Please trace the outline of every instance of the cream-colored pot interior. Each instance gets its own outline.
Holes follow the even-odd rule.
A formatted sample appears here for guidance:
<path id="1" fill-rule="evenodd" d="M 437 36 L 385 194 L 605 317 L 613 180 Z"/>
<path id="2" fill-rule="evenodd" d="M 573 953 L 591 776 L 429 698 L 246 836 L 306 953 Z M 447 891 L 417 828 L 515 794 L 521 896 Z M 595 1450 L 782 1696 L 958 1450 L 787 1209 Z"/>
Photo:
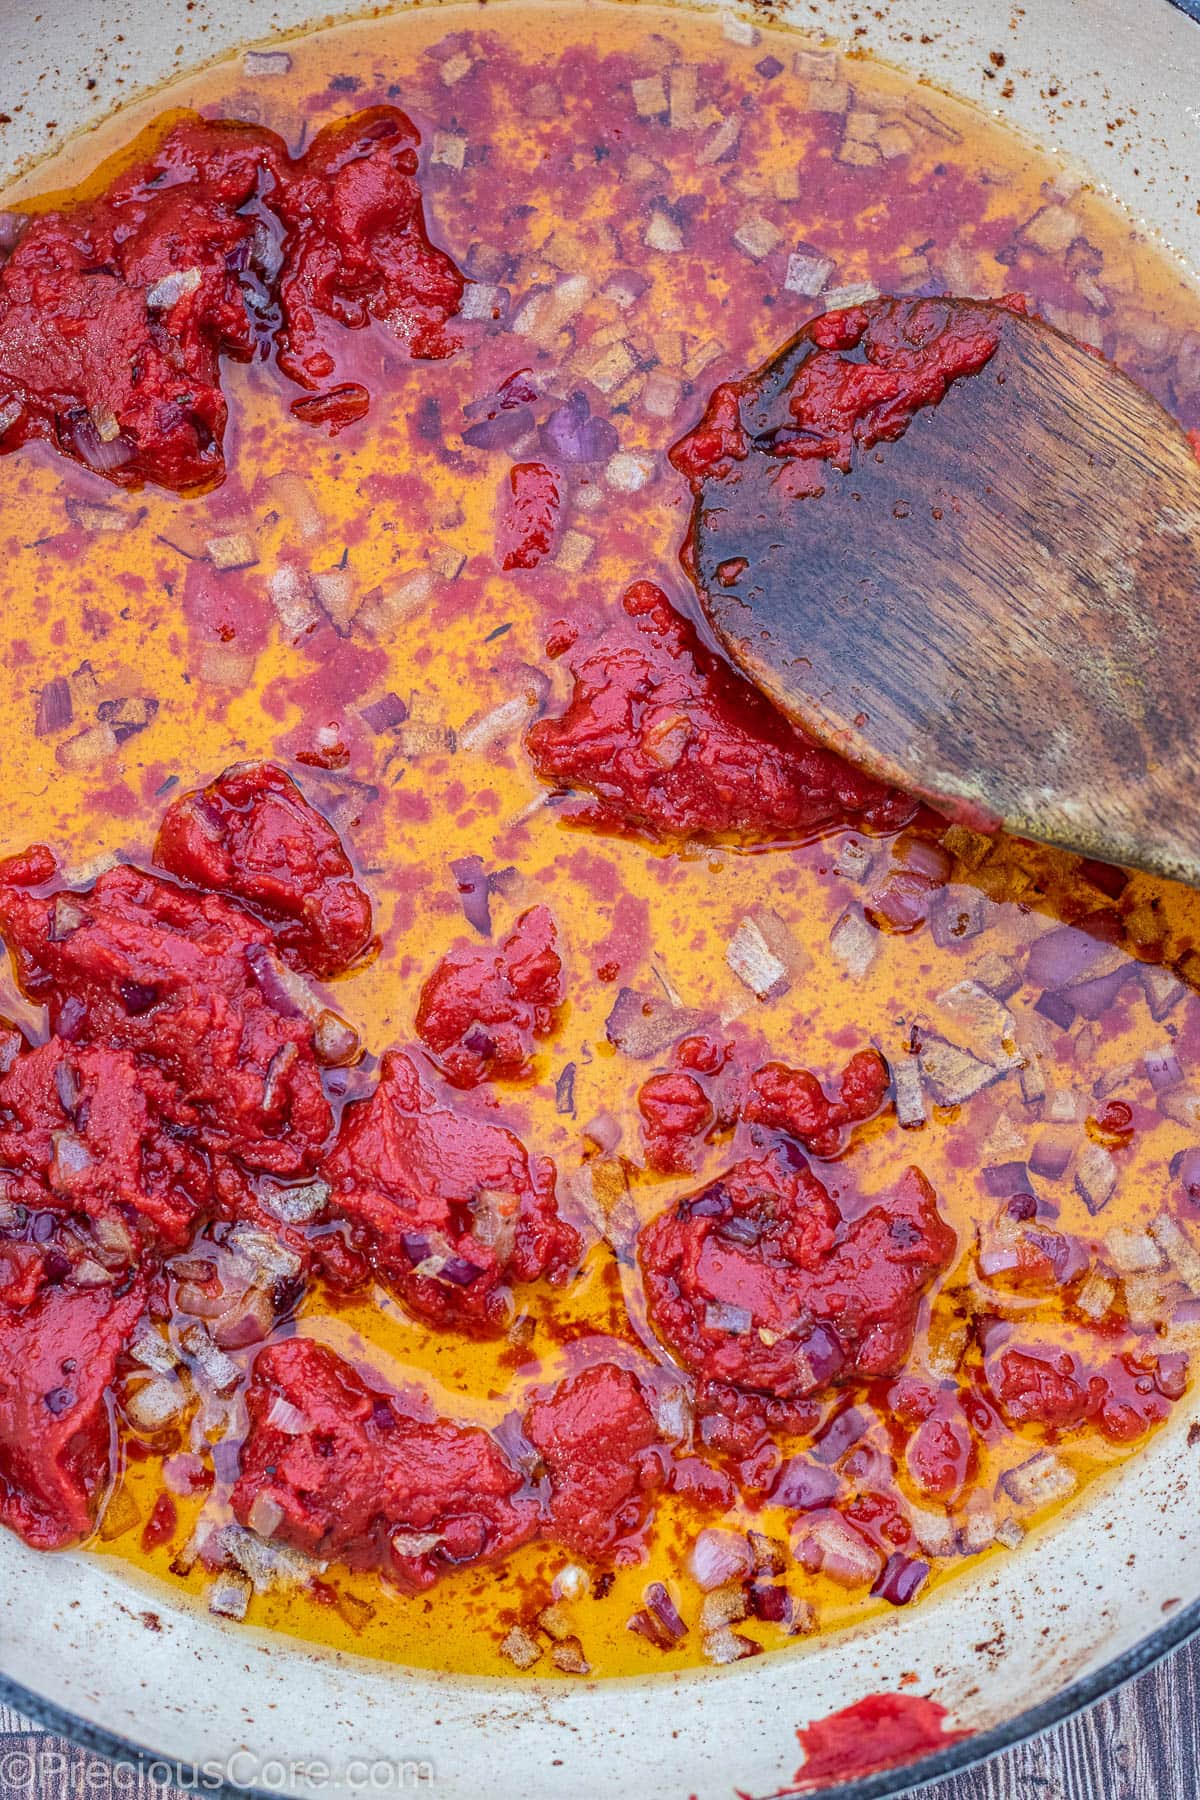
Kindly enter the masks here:
<path id="1" fill-rule="evenodd" d="M 330 1656 L 172 1607 L 168 1595 L 139 1593 L 86 1555 L 39 1556 L 0 1531 L 0 1675 L 54 1723 L 62 1715 L 185 1764 L 207 1765 L 236 1784 L 304 1795 L 327 1792 L 334 1777 L 368 1792 L 430 1788 L 445 1800 L 478 1800 L 478 1796 L 696 1796 L 702 1800 L 769 1794 L 792 1781 L 799 1761 L 796 1728 L 880 1689 L 930 1694 L 975 1733 L 1014 1736 L 1074 1700 L 1097 1690 L 1182 1634 L 1200 1590 L 1200 1452 L 1189 1446 L 1188 1406 L 1140 1458 L 1022 1552 L 984 1565 L 918 1608 L 793 1653 L 685 1677 L 601 1684 L 451 1680 Z M 850 0 L 807 0 L 776 11 L 870 50 L 961 95 L 995 105 L 998 85 L 984 79 L 990 51 L 1001 50 L 1019 79 L 1001 114 L 1042 144 L 1060 149 L 1123 200 L 1193 268 L 1200 268 L 1200 27 L 1165 0 L 1028 0 L 1016 9 L 987 0 L 888 0 L 869 10 Z M 0 173 L 7 175 L 131 97 L 240 44 L 353 13 L 314 14 L 304 0 L 59 0 L 38 10 L 24 0 L 0 0 L 4 72 L 0 87 Z M 861 1786 L 862 1795 L 896 1791 L 911 1777 L 883 1776 Z M 1106 120 L 1125 118 L 1120 147 L 1109 142 Z"/>

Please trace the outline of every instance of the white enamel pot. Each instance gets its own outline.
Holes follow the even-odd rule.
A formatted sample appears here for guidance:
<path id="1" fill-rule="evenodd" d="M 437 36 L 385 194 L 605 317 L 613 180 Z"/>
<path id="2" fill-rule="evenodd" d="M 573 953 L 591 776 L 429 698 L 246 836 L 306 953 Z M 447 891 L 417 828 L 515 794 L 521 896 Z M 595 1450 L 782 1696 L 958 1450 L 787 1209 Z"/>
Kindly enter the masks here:
<path id="1" fill-rule="evenodd" d="M 901 1792 L 1021 1740 L 1109 1690 L 1200 1629 L 1200 1450 L 1188 1443 L 1200 1401 L 1194 1394 L 1144 1452 L 1019 1553 L 985 1562 L 920 1605 L 797 1651 L 720 1670 L 602 1684 L 454 1680 L 333 1655 L 173 1607 L 166 1595 L 137 1592 L 107 1564 L 84 1555 L 39 1556 L 0 1531 L 0 1698 L 84 1744 L 115 1756 L 156 1759 L 209 1793 L 227 1787 L 303 1795 L 431 1789 L 442 1800 L 476 1800 L 484 1794 L 725 1800 L 790 1786 L 800 1760 L 796 1729 L 877 1691 L 928 1694 L 973 1735 L 917 1763 L 828 1791 L 850 1800 Z M 778 1 L 775 13 L 854 43 L 998 111 L 1037 142 L 1063 150 L 1132 209 L 1193 271 L 1200 266 L 1200 0 L 1028 0 L 1018 9 L 990 0 L 887 0 L 868 10 L 850 0 Z M 242 44 L 354 12 L 352 4 L 322 15 L 302 0 L 93 0 L 0 0 L 0 40 L 7 46 L 0 86 L 0 179 L 144 89 Z M 1014 82 L 1009 99 L 985 76 L 991 51 L 1002 51 Z M 1105 125 L 1118 114 L 1126 121 L 1115 144 Z"/>

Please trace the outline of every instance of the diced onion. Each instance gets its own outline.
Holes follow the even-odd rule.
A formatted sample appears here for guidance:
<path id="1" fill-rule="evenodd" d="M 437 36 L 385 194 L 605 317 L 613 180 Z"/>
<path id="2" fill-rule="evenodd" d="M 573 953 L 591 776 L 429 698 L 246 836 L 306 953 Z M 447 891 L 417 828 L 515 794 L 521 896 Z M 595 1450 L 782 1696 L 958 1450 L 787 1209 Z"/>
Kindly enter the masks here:
<path id="1" fill-rule="evenodd" d="M 292 58 L 289 52 L 281 50 L 247 50 L 243 57 L 243 67 L 246 74 L 253 77 L 269 77 L 283 75 L 289 73 L 292 67 Z"/>
<path id="2" fill-rule="evenodd" d="M 1077 1480 L 1071 1468 L 1050 1451 L 1043 1451 L 1001 1476 L 1001 1486 L 1018 1505 L 1032 1510 L 1065 1498 L 1076 1490 Z"/>
<path id="3" fill-rule="evenodd" d="M 271 1539 L 284 1517 L 283 1508 L 273 1496 L 264 1490 L 255 1495 L 247 1516 L 247 1522 L 250 1530 L 263 1539 Z"/>
<path id="4" fill-rule="evenodd" d="M 714 1664 L 723 1665 L 738 1661 L 761 1653 L 761 1646 L 753 1640 L 728 1628 L 708 1633 L 703 1640 L 703 1648 L 706 1659 Z"/>
<path id="5" fill-rule="evenodd" d="M 180 299 L 196 291 L 201 281 L 201 271 L 197 266 L 182 270 L 173 270 L 156 281 L 146 294 L 146 303 L 149 308 L 159 310 L 169 309 Z"/>
<path id="6" fill-rule="evenodd" d="M 500 1647 L 501 1654 L 520 1669 L 527 1669 L 540 1659 L 542 1652 L 537 1640 L 521 1626 L 514 1625 L 505 1638 Z"/>
<path id="7" fill-rule="evenodd" d="M 734 974 L 760 1000 L 775 999 L 787 992 L 791 984 L 790 971 L 787 964 L 769 946 L 759 924 L 753 918 L 745 917 L 740 922 L 726 949 L 726 962 Z"/>
<path id="8" fill-rule="evenodd" d="M 172 1375 L 161 1375 L 141 1385 L 128 1396 L 125 1402 L 125 1411 L 136 1429 L 149 1433 L 155 1433 L 174 1421 L 188 1404 L 188 1391 L 184 1384 Z"/>
<path id="9" fill-rule="evenodd" d="M 253 1589 L 250 1580 L 243 1574 L 232 1571 L 223 1571 L 208 1588 L 208 1609 L 214 1614 L 240 1621 L 245 1618 Z"/>
<path id="10" fill-rule="evenodd" d="M 689 1556 L 689 1568 L 698 1585 L 707 1593 L 750 1575 L 753 1567 L 753 1559 L 749 1543 L 743 1534 L 718 1528 L 705 1528 L 698 1533 Z"/>
<path id="11" fill-rule="evenodd" d="M 307 1428 L 308 1420 L 303 1411 L 282 1395 L 277 1394 L 273 1397 L 265 1418 L 268 1426 L 290 1436 L 301 1436 Z"/>

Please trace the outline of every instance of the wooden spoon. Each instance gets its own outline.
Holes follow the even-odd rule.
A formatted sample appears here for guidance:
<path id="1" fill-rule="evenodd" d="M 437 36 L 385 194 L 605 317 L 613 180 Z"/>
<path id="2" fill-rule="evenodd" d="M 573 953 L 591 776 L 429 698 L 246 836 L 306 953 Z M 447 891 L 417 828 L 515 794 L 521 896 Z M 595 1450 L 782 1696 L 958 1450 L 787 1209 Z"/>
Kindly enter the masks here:
<path id="1" fill-rule="evenodd" d="M 983 369 L 953 382 L 941 402 L 918 412 L 898 440 L 854 449 L 851 473 L 809 463 L 822 492 L 797 498 L 784 491 L 786 462 L 763 447 L 785 419 L 793 378 L 814 351 L 810 324 L 744 386 L 739 408 L 748 454 L 698 483 L 689 554 L 705 611 L 731 656 L 792 718 L 859 765 L 926 798 L 960 821 L 1058 844 L 1097 859 L 1147 868 L 1200 886 L 1200 463 L 1185 433 L 1160 405 L 1109 364 L 1045 324 L 984 303 L 946 301 L 987 315 L 1000 340 Z"/>

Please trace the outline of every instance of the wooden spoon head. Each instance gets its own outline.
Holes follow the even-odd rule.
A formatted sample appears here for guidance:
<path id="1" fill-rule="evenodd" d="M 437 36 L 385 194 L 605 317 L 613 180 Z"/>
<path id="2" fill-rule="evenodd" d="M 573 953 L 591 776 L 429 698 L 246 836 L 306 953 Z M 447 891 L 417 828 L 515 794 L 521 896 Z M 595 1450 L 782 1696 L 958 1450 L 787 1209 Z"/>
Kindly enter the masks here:
<path id="1" fill-rule="evenodd" d="M 1200 822 L 1196 746 L 1200 716 L 1200 464 L 1184 432 L 1159 404 L 1109 364 L 1044 324 L 983 303 L 951 301 L 924 304 L 984 311 L 995 321 L 999 346 L 980 371 L 953 382 L 940 403 L 918 412 L 899 439 L 854 450 L 851 472 L 814 464 L 823 491 L 796 498 L 770 434 L 793 419 L 787 403 L 797 373 L 815 352 L 809 325 L 741 389 L 739 408 L 748 454 L 699 484 L 687 556 L 709 620 L 736 663 L 798 723 L 863 767 L 927 798 L 952 816 L 1200 883 Z"/>

